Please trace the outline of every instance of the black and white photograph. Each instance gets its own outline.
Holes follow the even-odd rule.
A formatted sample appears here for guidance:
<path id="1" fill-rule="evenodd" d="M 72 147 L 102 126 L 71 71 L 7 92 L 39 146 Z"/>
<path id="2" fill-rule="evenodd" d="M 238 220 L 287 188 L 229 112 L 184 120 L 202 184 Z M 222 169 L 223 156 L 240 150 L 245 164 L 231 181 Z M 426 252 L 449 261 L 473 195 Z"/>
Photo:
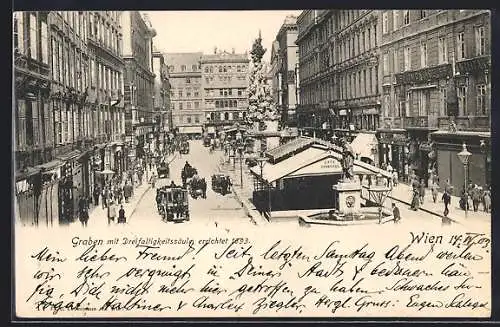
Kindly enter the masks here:
<path id="1" fill-rule="evenodd" d="M 483 9 L 346 9 L 306 10 L 80 11 L 13 11 L 12 193 L 14 234 L 15 318 L 53 318 L 312 317 L 487 317 L 491 316 L 491 107 L 491 11 Z"/>

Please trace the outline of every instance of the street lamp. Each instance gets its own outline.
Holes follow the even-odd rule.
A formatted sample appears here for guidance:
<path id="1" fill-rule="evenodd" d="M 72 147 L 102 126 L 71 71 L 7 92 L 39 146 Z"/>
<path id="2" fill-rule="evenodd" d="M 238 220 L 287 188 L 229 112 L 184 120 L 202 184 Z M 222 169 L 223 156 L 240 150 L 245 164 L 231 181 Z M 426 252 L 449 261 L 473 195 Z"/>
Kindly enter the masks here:
<path id="1" fill-rule="evenodd" d="M 457 154 L 464 167 L 464 187 L 465 207 L 465 215 L 467 218 L 468 204 L 468 190 L 467 192 L 468 168 L 469 160 L 472 154 L 467 150 L 467 147 L 465 141 L 462 146 L 462 151 Z"/>
<path id="2" fill-rule="evenodd" d="M 313 120 L 312 118 L 313 136 L 314 140 L 316 137 L 316 129 L 315 131 L 316 124 L 315 115 L 313 112 L 312 116 Z"/>
<path id="3" fill-rule="evenodd" d="M 243 164 L 242 166 L 243 153 L 244 147 L 240 145 L 238 148 L 240 164 L 240 187 L 243 188 Z"/>
<path id="4" fill-rule="evenodd" d="M 262 185 L 264 184 L 263 177 L 263 169 L 264 163 L 268 161 L 268 158 L 264 156 L 262 152 L 261 151 L 260 157 L 256 158 L 260 168 L 260 181 L 258 185 L 264 186 Z M 268 186 L 269 192 L 268 190 L 269 199 L 268 204 L 269 202 L 269 216 L 271 212 L 271 205 L 270 190 L 270 186 L 268 182 Z M 262 212 L 260 208 L 262 203 L 259 203 L 259 211 Z M 261 189 L 258 191 L 262 191 L 262 189 Z"/>

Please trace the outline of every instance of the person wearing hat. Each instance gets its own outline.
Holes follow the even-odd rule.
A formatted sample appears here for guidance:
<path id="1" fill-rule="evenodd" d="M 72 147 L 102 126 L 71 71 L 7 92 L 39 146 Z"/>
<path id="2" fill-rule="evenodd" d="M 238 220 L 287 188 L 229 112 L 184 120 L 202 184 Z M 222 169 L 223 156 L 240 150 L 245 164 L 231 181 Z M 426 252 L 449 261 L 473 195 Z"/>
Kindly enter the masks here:
<path id="1" fill-rule="evenodd" d="M 113 224 L 115 222 L 115 218 L 117 214 L 117 210 L 115 202 L 112 200 L 111 199 L 108 208 L 108 225 L 110 225 L 112 220 Z"/>

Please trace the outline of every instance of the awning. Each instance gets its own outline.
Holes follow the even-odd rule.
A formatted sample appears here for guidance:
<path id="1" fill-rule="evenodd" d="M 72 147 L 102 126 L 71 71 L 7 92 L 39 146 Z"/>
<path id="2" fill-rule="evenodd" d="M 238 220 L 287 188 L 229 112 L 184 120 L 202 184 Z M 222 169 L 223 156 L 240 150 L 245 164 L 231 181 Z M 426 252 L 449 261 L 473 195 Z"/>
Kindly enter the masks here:
<path id="1" fill-rule="evenodd" d="M 365 133 L 359 133 L 351 143 L 351 147 L 356 154 L 359 154 L 360 158 L 364 157 L 370 159 L 374 161 L 375 159 L 374 152 L 373 154 L 372 149 L 378 145 L 378 142 L 375 134 Z"/>
<path id="2" fill-rule="evenodd" d="M 18 171 L 15 174 L 15 178 L 16 182 L 21 180 L 26 179 L 40 172 L 40 169 L 35 167 L 27 167 L 26 169 Z"/>
<path id="3" fill-rule="evenodd" d="M 56 170 L 58 168 L 63 165 L 63 162 L 57 159 L 52 161 L 39 165 L 35 167 L 38 168 L 43 172 L 48 172 Z"/>
<path id="4" fill-rule="evenodd" d="M 74 150 L 67 153 L 57 156 L 56 158 L 61 160 L 62 161 L 68 161 L 76 158 L 80 156 L 81 154 L 82 153 L 78 150 Z"/>
<path id="5" fill-rule="evenodd" d="M 184 127 L 179 127 L 179 134 L 202 134 L 202 127 L 200 126 L 182 126 Z"/>
<path id="6" fill-rule="evenodd" d="M 411 87 L 407 90 L 410 91 L 420 90 L 424 89 L 437 88 L 437 85 L 433 84 L 431 85 L 420 86 L 412 87 Z"/>
<path id="7" fill-rule="evenodd" d="M 267 162 L 262 166 L 262 178 L 269 183 L 271 183 L 283 178 L 294 178 L 304 176 L 316 176 L 338 174 L 342 174 L 342 168 L 340 162 L 343 156 L 339 152 L 311 147 L 301 152 L 274 165 Z M 391 177 L 391 175 L 374 166 L 355 160 L 353 170 L 355 174 L 362 174 L 373 175 L 379 173 L 386 177 Z M 253 174 L 257 176 L 261 175 L 260 166 L 256 165 L 250 169 Z"/>

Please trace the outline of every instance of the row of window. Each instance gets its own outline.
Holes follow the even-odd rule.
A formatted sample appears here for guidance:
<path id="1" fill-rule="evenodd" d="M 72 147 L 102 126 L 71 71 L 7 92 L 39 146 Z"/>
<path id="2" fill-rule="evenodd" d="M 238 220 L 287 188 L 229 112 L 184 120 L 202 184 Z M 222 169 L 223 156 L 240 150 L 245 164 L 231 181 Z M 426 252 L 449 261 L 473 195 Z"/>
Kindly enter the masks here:
<path id="1" fill-rule="evenodd" d="M 174 99 L 177 95 L 177 98 L 185 98 L 183 97 L 189 98 L 193 97 L 196 98 L 200 97 L 199 90 L 200 89 L 193 89 L 187 88 L 185 89 L 181 89 L 175 90 L 177 89 L 171 89 L 172 95 L 173 93 Z"/>
<path id="2" fill-rule="evenodd" d="M 244 72 L 248 71 L 247 70 L 247 65 L 204 65 L 204 72 L 207 73 L 213 73 L 218 71 L 220 73 Z"/>
<path id="3" fill-rule="evenodd" d="M 188 109 L 186 110 L 195 109 L 199 109 L 200 107 L 200 102 L 196 101 L 194 102 L 171 102 L 171 109 L 174 110 L 179 109 L 177 110 L 181 110 Z"/>
<path id="4" fill-rule="evenodd" d="M 333 50 L 332 52 L 332 56 L 334 59 L 334 63 L 340 63 L 357 56 L 377 47 L 377 24 L 372 24 L 364 27 L 364 29 L 353 34 L 348 34 L 342 39 L 338 41 L 339 47 L 338 52 L 338 56 L 333 56 Z"/>
<path id="5" fill-rule="evenodd" d="M 186 123 L 190 124 L 194 122 L 195 123 L 200 123 L 200 115 L 196 115 L 194 116 L 178 116 L 174 118 L 174 122 L 175 120 L 178 124 L 182 124 Z"/>
<path id="6" fill-rule="evenodd" d="M 201 70 L 201 64 L 192 64 L 190 69 L 189 72 L 196 72 Z M 180 67 L 177 67 L 178 70 L 177 71 L 183 72 L 187 72 L 188 66 L 186 65 L 180 65 Z M 169 65 L 168 67 L 168 71 L 171 72 L 176 72 L 176 68 L 174 65 Z"/>
<path id="7" fill-rule="evenodd" d="M 240 76 L 239 75 L 235 76 L 218 76 L 218 80 L 219 82 L 228 83 L 232 81 L 233 81 L 233 77 L 234 77 L 234 80 L 240 81 L 244 81 L 248 78 L 245 76 Z M 210 84 L 213 83 L 214 79 L 214 76 L 209 76 L 205 77 L 205 82 L 206 84 Z"/>
<path id="8" fill-rule="evenodd" d="M 218 121 L 237 120 L 241 120 L 246 118 L 246 112 L 242 111 L 238 112 L 210 112 L 208 116 L 210 121 Z"/>
<path id="9" fill-rule="evenodd" d="M 431 112 L 432 106 L 431 99 L 438 99 L 439 116 L 443 117 L 447 115 L 447 89 L 443 87 L 434 91 L 430 89 L 418 90 L 407 92 L 405 101 L 398 102 L 396 99 L 396 94 L 393 94 L 395 98 L 392 105 L 389 94 L 384 95 L 384 101 L 383 108 L 385 117 L 395 116 L 399 117 L 426 116 L 432 116 Z M 467 96 L 469 91 L 467 86 L 463 85 L 456 88 L 458 104 L 458 116 L 464 116 L 472 115 L 475 116 L 485 116 L 490 114 L 490 103 L 487 96 L 487 88 L 485 84 L 479 84 L 475 86 L 475 94 Z M 474 99 L 475 96 L 475 108 L 473 109 L 468 102 L 468 99 Z M 391 112 L 390 107 L 394 107 L 396 112 Z"/>
<path id="10" fill-rule="evenodd" d="M 116 29 L 114 25 L 107 22 L 106 21 L 105 17 L 101 15 L 96 11 L 94 14 L 89 17 L 90 36 L 96 37 L 96 39 L 103 43 L 107 47 L 117 54 L 120 55 L 122 52 L 122 37 L 120 31 Z M 85 17 L 82 25 L 86 28 L 86 22 Z"/>
<path id="11" fill-rule="evenodd" d="M 403 63 L 401 68 L 399 64 L 400 51 L 396 49 L 392 51 L 392 66 L 395 73 L 402 71 L 408 71 L 413 69 L 429 67 L 430 66 L 444 64 L 449 62 L 448 55 L 448 46 L 449 40 L 453 40 L 453 38 L 442 36 L 442 37 L 437 38 L 438 57 L 436 62 L 430 62 L 428 54 L 429 48 L 433 46 L 434 39 L 429 39 L 419 44 L 419 50 L 420 58 L 418 68 L 414 63 L 412 67 L 412 54 L 411 56 L 412 46 L 403 47 Z M 484 26 L 475 27 L 475 42 L 474 52 L 475 56 L 481 56 L 486 54 L 486 42 Z M 467 50 L 470 46 L 466 43 L 466 39 L 463 32 L 459 32 L 456 36 L 456 56 L 457 60 L 462 60 L 469 57 Z M 383 69 L 384 75 L 388 75 L 390 72 L 390 52 L 383 53 Z"/>
<path id="12" fill-rule="evenodd" d="M 29 146 L 51 145 L 53 140 L 52 119 L 49 108 L 49 102 L 38 101 L 38 99 L 32 100 L 17 99 L 15 104 L 17 104 L 15 113 L 16 115 L 16 144 L 19 149 Z"/>
<path id="13" fill-rule="evenodd" d="M 340 99 L 343 100 L 351 99 L 368 96 L 372 96 L 377 95 L 378 91 L 378 65 L 371 67 L 365 68 L 362 70 L 351 72 L 344 74 L 339 77 L 339 91 Z"/>
<path id="14" fill-rule="evenodd" d="M 235 89 L 229 88 L 227 89 L 205 89 L 205 96 L 210 97 L 221 96 L 243 96 L 244 93 L 245 95 L 245 88 L 239 88 Z"/>
<path id="15" fill-rule="evenodd" d="M 42 13 L 34 12 L 25 13 L 23 12 L 15 12 L 14 15 L 14 28 L 13 26 L 14 50 L 23 55 L 28 55 L 30 58 L 48 65 L 49 63 L 49 58 L 48 47 L 49 43 L 48 34 L 47 15 Z"/>
<path id="16" fill-rule="evenodd" d="M 53 80 L 67 86 L 72 87 L 81 92 L 85 91 L 89 83 L 89 72 L 88 59 L 74 46 L 60 38 L 52 37 L 50 44 L 51 48 L 51 54 L 52 64 L 51 71 Z"/>
<path id="17" fill-rule="evenodd" d="M 216 100 L 215 103 L 215 108 L 236 108 L 238 105 L 238 101 L 236 100 Z"/>

